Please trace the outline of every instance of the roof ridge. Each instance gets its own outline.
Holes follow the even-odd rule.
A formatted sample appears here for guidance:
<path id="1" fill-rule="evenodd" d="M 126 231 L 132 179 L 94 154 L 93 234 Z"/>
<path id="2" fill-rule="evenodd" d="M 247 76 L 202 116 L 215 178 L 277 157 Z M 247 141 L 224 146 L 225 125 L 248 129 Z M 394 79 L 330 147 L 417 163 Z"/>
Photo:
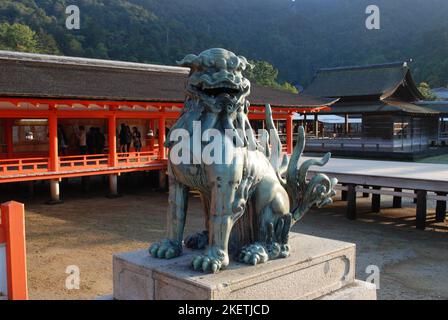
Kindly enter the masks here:
<path id="1" fill-rule="evenodd" d="M 92 67 L 107 68 L 144 71 L 162 72 L 184 74 L 188 74 L 190 69 L 181 67 L 152 64 L 141 63 L 112 60 L 95 59 L 89 58 L 74 57 L 54 55 L 29 53 L 0 50 L 0 60 L 4 60 L 27 61 L 31 62 L 55 64 L 71 65 Z"/>
<path id="2" fill-rule="evenodd" d="M 321 68 L 317 70 L 317 73 L 321 72 L 336 71 L 358 70 L 369 69 L 391 68 L 394 67 L 408 67 L 408 65 L 409 61 L 397 62 L 399 61 L 395 62 L 392 62 L 379 64 L 361 65 L 345 66 L 339 67 Z"/>

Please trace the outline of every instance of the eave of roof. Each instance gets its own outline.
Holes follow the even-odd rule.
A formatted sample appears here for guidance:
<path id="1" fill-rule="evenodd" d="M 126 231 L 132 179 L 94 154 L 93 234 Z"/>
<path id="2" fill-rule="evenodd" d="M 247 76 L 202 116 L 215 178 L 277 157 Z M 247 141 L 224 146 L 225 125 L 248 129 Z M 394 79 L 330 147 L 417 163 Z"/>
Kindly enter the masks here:
<path id="1" fill-rule="evenodd" d="M 420 101 L 416 103 L 418 106 L 433 110 L 441 114 L 448 114 L 448 101 L 442 101 L 444 100 L 440 101 Z"/>
<path id="2" fill-rule="evenodd" d="M 190 69 L 185 68 L 93 59 L 67 57 L 0 51 L 0 66 L 3 72 L 0 73 L 0 96 L 7 97 L 100 100 L 153 102 L 169 102 L 176 103 L 183 102 L 185 98 L 185 85 Z M 254 105 L 264 105 L 270 103 L 273 107 L 288 108 L 320 108 L 330 106 L 336 100 L 314 97 L 304 96 L 253 84 L 252 93 L 248 100 Z"/>
<path id="3" fill-rule="evenodd" d="M 83 66 L 93 68 L 97 68 L 116 69 L 155 72 L 161 72 L 181 74 L 189 74 L 190 70 L 191 69 L 182 67 L 161 65 L 131 62 L 108 60 L 74 57 L 39 54 L 5 51 L 0 50 L 0 60 L 20 62 L 28 62 L 47 65 L 59 65 L 74 66 L 78 67 Z"/>
<path id="4" fill-rule="evenodd" d="M 324 110 L 320 113 L 325 114 L 352 114 L 385 113 L 409 114 L 430 115 L 437 115 L 441 112 L 432 107 L 417 104 L 394 100 L 381 100 L 383 101 L 363 102 L 356 102 L 338 103 L 330 107 L 330 110 Z"/>
<path id="5" fill-rule="evenodd" d="M 416 86 L 406 62 L 394 62 L 394 63 L 360 66 L 355 66 L 331 68 L 325 68 L 317 71 L 310 85 L 305 89 L 304 93 L 316 96 L 337 98 L 358 97 L 375 97 L 372 99 L 383 99 L 392 96 L 401 85 L 405 85 L 415 100 L 422 99 L 422 97 Z"/>

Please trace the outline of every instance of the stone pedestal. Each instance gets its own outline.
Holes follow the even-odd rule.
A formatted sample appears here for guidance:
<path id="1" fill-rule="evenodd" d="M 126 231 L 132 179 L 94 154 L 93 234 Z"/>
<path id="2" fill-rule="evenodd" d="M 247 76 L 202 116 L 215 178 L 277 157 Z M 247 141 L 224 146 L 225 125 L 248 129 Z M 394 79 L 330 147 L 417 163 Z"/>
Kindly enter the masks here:
<path id="1" fill-rule="evenodd" d="M 290 241 L 291 247 L 291 256 L 286 259 L 281 259 L 255 266 L 244 265 L 233 261 L 229 268 L 217 274 L 204 274 L 192 271 L 190 265 L 193 256 L 201 252 L 186 250 L 181 257 L 170 260 L 161 260 L 150 257 L 146 250 L 120 254 L 115 255 L 113 260 L 114 286 L 114 298 L 121 300 L 256 300 L 272 299 L 274 300 L 317 299 L 376 299 L 376 291 L 374 286 L 355 280 L 355 245 L 348 243 L 299 234 L 291 233 Z"/>

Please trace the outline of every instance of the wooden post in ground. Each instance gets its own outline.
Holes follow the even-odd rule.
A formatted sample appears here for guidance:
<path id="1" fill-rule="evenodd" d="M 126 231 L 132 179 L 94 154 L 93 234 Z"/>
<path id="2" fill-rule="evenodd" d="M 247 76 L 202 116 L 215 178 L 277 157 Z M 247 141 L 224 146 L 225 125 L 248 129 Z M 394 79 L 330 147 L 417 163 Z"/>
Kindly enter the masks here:
<path id="1" fill-rule="evenodd" d="M 402 197 L 398 196 L 394 196 L 393 199 L 393 208 L 402 208 Z M 397 192 L 402 192 L 402 189 L 400 188 L 395 188 L 394 191 Z"/>
<path id="2" fill-rule="evenodd" d="M 437 200 L 436 205 L 436 222 L 444 222 L 446 218 L 447 205 L 447 201 Z M 442 193 L 438 192 L 437 195 L 440 196 L 447 196 L 447 193 Z"/>
<path id="3" fill-rule="evenodd" d="M 344 117 L 344 131 L 345 135 L 348 135 L 350 133 L 349 118 L 348 114 L 345 114 Z"/>
<path id="4" fill-rule="evenodd" d="M 341 201 L 347 201 L 347 191 L 345 190 L 341 190 Z M 345 187 L 348 185 L 346 184 L 342 184 L 343 187 Z"/>
<path id="5" fill-rule="evenodd" d="M 6 244 L 6 262 L 8 297 L 9 300 L 28 300 L 27 276 L 26 255 L 25 230 L 25 224 L 24 205 L 20 203 L 12 201 L 1 205 L 1 215 L 0 234 L 5 242 Z"/>
<path id="6" fill-rule="evenodd" d="M 352 184 L 348 184 L 347 187 L 348 187 L 347 194 L 347 202 L 348 200 L 347 207 L 347 218 L 351 220 L 355 220 L 357 212 L 356 211 L 356 185 Z"/>
<path id="7" fill-rule="evenodd" d="M 370 194 L 365 192 L 364 192 L 362 196 L 364 197 L 362 198 L 369 198 Z M 363 188 L 368 189 L 369 187 L 370 186 L 364 185 Z"/>
<path id="8" fill-rule="evenodd" d="M 417 198 L 416 219 L 416 228 L 420 230 L 425 230 L 426 226 L 427 210 L 427 191 L 423 190 L 417 190 Z"/>
<path id="9" fill-rule="evenodd" d="M 379 194 L 372 194 L 372 203 L 371 207 L 372 211 L 373 212 L 377 213 L 380 212 L 381 208 L 381 195 Z M 377 186 L 373 186 L 373 190 L 381 190 L 381 187 Z"/>

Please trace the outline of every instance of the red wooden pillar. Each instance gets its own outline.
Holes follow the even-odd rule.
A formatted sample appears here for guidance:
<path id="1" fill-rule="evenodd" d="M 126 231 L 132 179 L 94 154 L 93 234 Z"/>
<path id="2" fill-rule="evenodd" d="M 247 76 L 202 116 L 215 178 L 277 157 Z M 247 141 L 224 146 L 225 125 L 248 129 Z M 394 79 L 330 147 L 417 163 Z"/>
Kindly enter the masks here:
<path id="1" fill-rule="evenodd" d="M 12 158 L 13 156 L 13 124 L 14 120 L 12 119 L 6 119 L 5 124 L 5 139 L 7 156 L 8 158 Z"/>
<path id="2" fill-rule="evenodd" d="M 117 116 L 113 115 L 108 117 L 108 135 L 109 157 L 109 166 L 112 167 L 116 167 L 117 165 L 117 149 L 116 128 L 116 117 Z"/>
<path id="3" fill-rule="evenodd" d="M 20 203 L 12 201 L 1 205 L 1 223 L 4 231 L 6 244 L 6 259 L 8 286 L 8 300 L 28 300 L 27 277 L 26 254 L 25 231 L 24 205 Z"/>
<path id="4" fill-rule="evenodd" d="M 166 150 L 164 146 L 165 140 L 166 140 L 165 125 L 165 118 L 161 117 L 163 118 L 159 118 L 158 125 L 159 132 L 158 133 L 158 137 L 159 153 L 158 158 L 161 159 L 165 159 L 166 157 Z"/>
<path id="5" fill-rule="evenodd" d="M 55 112 L 51 112 L 49 117 L 48 119 L 49 141 L 49 171 L 58 171 L 59 167 L 58 145 L 57 122 L 57 116 Z"/>
<path id="6" fill-rule="evenodd" d="M 286 134 L 287 152 L 288 154 L 292 154 L 293 148 L 293 115 L 289 114 L 286 120 Z"/>

